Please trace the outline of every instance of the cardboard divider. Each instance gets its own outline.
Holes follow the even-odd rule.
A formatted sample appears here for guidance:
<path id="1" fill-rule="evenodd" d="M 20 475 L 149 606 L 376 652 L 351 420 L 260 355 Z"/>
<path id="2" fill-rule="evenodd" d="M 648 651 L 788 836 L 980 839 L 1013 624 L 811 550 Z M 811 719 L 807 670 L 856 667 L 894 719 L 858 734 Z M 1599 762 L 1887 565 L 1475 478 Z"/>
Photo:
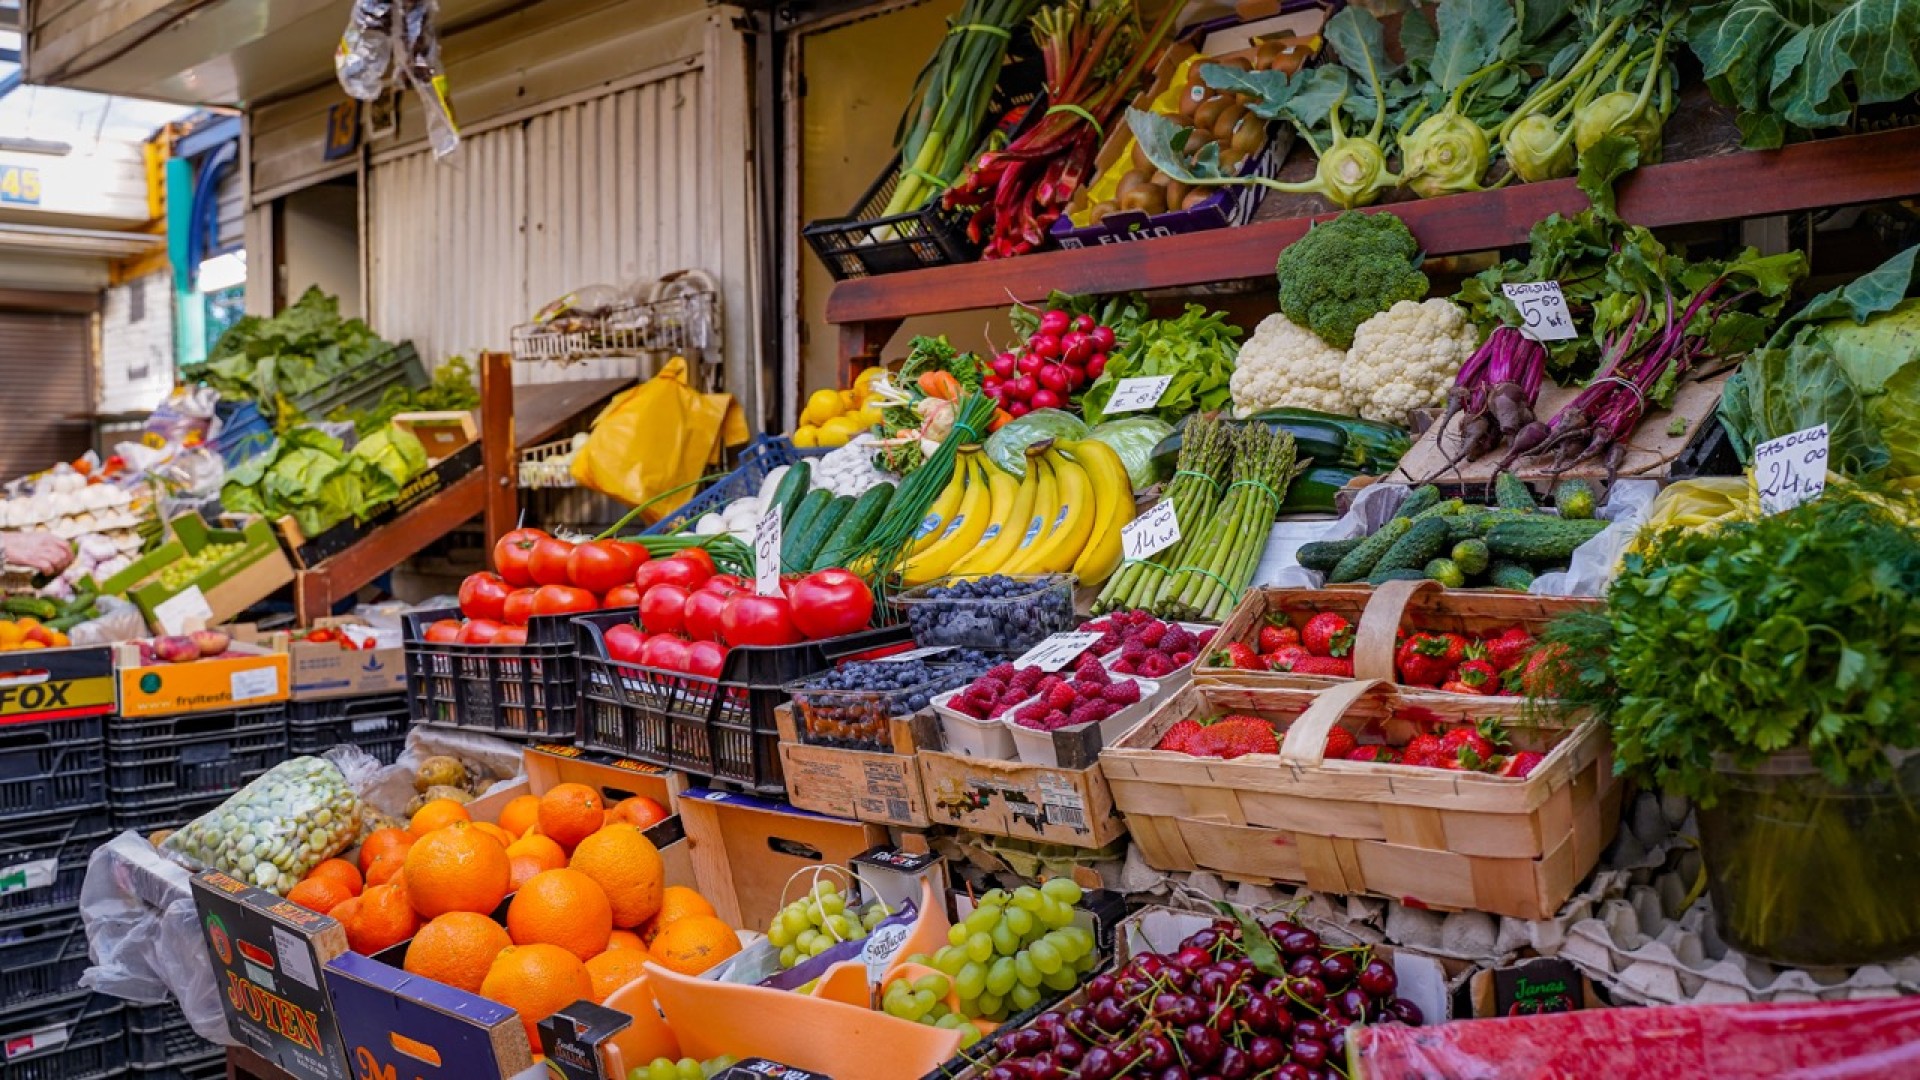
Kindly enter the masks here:
<path id="1" fill-rule="evenodd" d="M 841 864 L 889 839 L 886 827 L 820 815 L 780 802 L 731 793 L 699 789 L 681 791 L 678 806 L 692 854 L 694 876 L 700 893 L 713 905 L 718 916 L 738 928 L 762 930 L 785 902 L 798 896 L 787 884 L 796 872 L 820 864 Z"/>

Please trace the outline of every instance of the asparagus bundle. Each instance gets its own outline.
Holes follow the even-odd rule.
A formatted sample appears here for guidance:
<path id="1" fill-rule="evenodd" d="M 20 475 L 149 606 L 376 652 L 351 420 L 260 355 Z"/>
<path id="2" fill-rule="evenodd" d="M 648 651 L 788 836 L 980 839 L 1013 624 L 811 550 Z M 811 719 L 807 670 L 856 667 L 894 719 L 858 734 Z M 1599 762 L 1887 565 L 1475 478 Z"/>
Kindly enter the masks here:
<path id="1" fill-rule="evenodd" d="M 1214 415 L 1200 415 L 1190 421 L 1173 479 L 1162 494 L 1162 500 L 1171 501 L 1184 535 L 1182 540 L 1145 560 L 1125 562 L 1108 581 L 1094 604 L 1095 613 L 1148 607 L 1173 567 L 1181 566 L 1182 555 L 1192 549 L 1193 539 L 1221 499 L 1232 448 L 1232 428 Z"/>
<path id="2" fill-rule="evenodd" d="M 1294 437 L 1282 428 L 1269 431 L 1264 424 L 1248 424 L 1240 430 L 1234 449 L 1233 478 L 1218 506 L 1174 565 L 1180 568 L 1165 579 L 1150 608 L 1162 618 L 1217 621 L 1236 604 L 1255 571 L 1290 483 L 1297 474 Z"/>

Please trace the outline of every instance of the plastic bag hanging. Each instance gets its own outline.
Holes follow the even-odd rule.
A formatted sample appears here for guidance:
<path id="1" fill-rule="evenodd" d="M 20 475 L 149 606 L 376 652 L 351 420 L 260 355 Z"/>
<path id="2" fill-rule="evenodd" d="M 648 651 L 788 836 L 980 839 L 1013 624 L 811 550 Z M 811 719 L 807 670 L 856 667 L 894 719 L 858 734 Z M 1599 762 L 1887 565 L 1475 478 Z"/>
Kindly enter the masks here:
<path id="1" fill-rule="evenodd" d="M 437 0 L 401 0 L 401 33 L 402 49 L 396 74 L 399 81 L 417 91 L 421 99 L 430 143 L 437 158 L 444 158 L 459 147 L 460 138 L 440 53 Z"/>
<path id="2" fill-rule="evenodd" d="M 348 95 L 363 102 L 377 100 L 386 89 L 389 70 L 392 66 L 395 6 L 392 0 L 355 0 L 347 25 L 335 53 L 335 65 L 337 78 Z"/>

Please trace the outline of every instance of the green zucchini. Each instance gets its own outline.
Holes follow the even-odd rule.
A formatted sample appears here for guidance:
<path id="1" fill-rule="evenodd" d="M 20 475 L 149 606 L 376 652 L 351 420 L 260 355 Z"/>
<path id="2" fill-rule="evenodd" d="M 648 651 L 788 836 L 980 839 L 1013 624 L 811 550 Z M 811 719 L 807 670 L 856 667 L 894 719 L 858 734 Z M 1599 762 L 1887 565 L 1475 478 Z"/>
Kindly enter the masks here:
<path id="1" fill-rule="evenodd" d="M 801 539 L 813 521 L 835 499 L 831 492 L 823 488 L 806 493 L 800 501 L 798 509 L 790 516 L 783 519 L 781 557 L 783 572 L 793 572 L 802 568 L 797 558 Z"/>
<path id="2" fill-rule="evenodd" d="M 48 621 L 44 624 L 49 630 L 65 632 L 94 617 L 88 613 L 83 611 L 61 616 Z"/>
<path id="3" fill-rule="evenodd" d="M 1371 569 L 1375 572 L 1400 569 L 1418 569 L 1447 549 L 1450 541 L 1450 528 L 1442 518 L 1434 517 L 1410 522 L 1410 527 L 1382 556 Z"/>
<path id="4" fill-rule="evenodd" d="M 1390 520 L 1379 530 L 1343 557 L 1328 576 L 1328 582 L 1334 584 L 1361 580 L 1370 574 L 1383 555 L 1413 526 L 1406 518 L 1397 517 Z"/>
<path id="5" fill-rule="evenodd" d="M 795 518 L 802 500 L 808 492 L 810 483 L 810 464 L 802 459 L 791 465 L 774 490 L 762 512 L 771 513 L 775 505 L 781 509 L 783 530 L 791 530 L 795 523 Z"/>
<path id="6" fill-rule="evenodd" d="M 1332 571 L 1347 554 L 1365 542 L 1368 537 L 1362 536 L 1343 540 L 1310 542 L 1301 546 L 1296 553 L 1296 560 L 1303 568 L 1324 574 Z"/>
<path id="7" fill-rule="evenodd" d="M 854 496 L 845 495 L 832 498 L 808 524 L 805 533 L 798 537 L 791 566 L 786 563 L 783 545 L 783 566 L 787 566 L 792 572 L 805 573 L 811 569 L 814 561 L 829 538 L 857 501 Z"/>
<path id="8" fill-rule="evenodd" d="M 1436 485 L 1429 484 L 1413 489 L 1393 516 L 1397 518 L 1410 519 L 1441 503 L 1441 493 Z"/>
<path id="9" fill-rule="evenodd" d="M 883 482 L 869 489 L 858 498 L 811 564 L 812 570 L 841 566 L 850 558 L 883 514 L 894 493 L 894 484 Z"/>
<path id="10" fill-rule="evenodd" d="M 0 602 L 0 612 L 9 617 L 31 617 L 44 622 L 57 617 L 61 614 L 58 606 L 52 601 L 36 597 L 14 596 Z"/>
<path id="11" fill-rule="evenodd" d="M 1364 475 L 1379 475 L 1389 471 L 1412 446 L 1408 432 L 1394 425 L 1307 409 L 1281 408 L 1261 411 L 1241 422 L 1256 421 L 1266 424 L 1271 431 L 1286 430 L 1295 437 L 1297 460 L 1312 459 L 1317 466 L 1352 470 Z M 1181 420 L 1172 432 L 1155 447 L 1151 457 L 1162 476 L 1175 471 L 1188 417 Z"/>
<path id="12" fill-rule="evenodd" d="M 1417 568 L 1399 568 L 1391 569 L 1377 570 L 1366 577 L 1365 583 L 1372 586 L 1382 585 L 1392 581 L 1409 580 L 1427 580 L 1428 576 L 1424 570 Z"/>
<path id="13" fill-rule="evenodd" d="M 1449 557 L 1459 568 L 1463 574 L 1470 576 L 1482 573 L 1488 569 L 1491 559 L 1490 552 L 1485 542 L 1477 538 L 1467 538 L 1456 543 L 1451 550 Z"/>
<path id="14" fill-rule="evenodd" d="M 1424 575 L 1448 588 L 1462 588 L 1465 584 L 1465 574 L 1455 561 L 1444 557 L 1430 560 L 1423 569 Z"/>
<path id="15" fill-rule="evenodd" d="M 1562 518 L 1570 520 L 1591 519 L 1594 515 L 1597 498 L 1593 486 L 1585 479 L 1568 479 L 1560 482 L 1552 491 L 1552 503 Z"/>
<path id="16" fill-rule="evenodd" d="M 1513 562 L 1497 561 L 1492 564 L 1489 574 L 1489 584 L 1498 588 L 1520 591 L 1527 591 L 1535 577 L 1534 573 L 1526 566 Z"/>
<path id="17" fill-rule="evenodd" d="M 1350 469 L 1324 466 L 1316 464 L 1297 477 L 1288 485 L 1280 511 L 1281 515 L 1307 513 L 1337 513 L 1336 494 L 1362 473 Z M 1299 451 L 1302 457 L 1306 456 L 1304 451 Z"/>
<path id="18" fill-rule="evenodd" d="M 1503 472 L 1496 475 L 1494 484 L 1495 504 L 1501 508 L 1510 510 L 1528 512 L 1537 510 L 1537 504 L 1529 486 L 1512 473 Z"/>
<path id="19" fill-rule="evenodd" d="M 1542 515 L 1519 520 L 1502 521 L 1489 529 L 1485 537 L 1490 553 L 1497 558 L 1537 565 L 1565 566 L 1576 548 L 1605 529 L 1607 523 L 1599 520 L 1564 520 Z"/>

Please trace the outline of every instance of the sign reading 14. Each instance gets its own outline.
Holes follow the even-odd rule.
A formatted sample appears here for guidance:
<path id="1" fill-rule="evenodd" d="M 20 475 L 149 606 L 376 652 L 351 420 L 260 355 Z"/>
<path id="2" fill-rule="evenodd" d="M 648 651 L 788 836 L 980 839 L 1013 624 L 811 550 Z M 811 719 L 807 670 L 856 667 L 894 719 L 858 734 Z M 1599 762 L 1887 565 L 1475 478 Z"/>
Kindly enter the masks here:
<path id="1" fill-rule="evenodd" d="M 0 167 L 0 204 L 37 205 L 41 202 L 42 190 L 40 172 L 36 169 L 23 166 L 5 165 Z"/>

